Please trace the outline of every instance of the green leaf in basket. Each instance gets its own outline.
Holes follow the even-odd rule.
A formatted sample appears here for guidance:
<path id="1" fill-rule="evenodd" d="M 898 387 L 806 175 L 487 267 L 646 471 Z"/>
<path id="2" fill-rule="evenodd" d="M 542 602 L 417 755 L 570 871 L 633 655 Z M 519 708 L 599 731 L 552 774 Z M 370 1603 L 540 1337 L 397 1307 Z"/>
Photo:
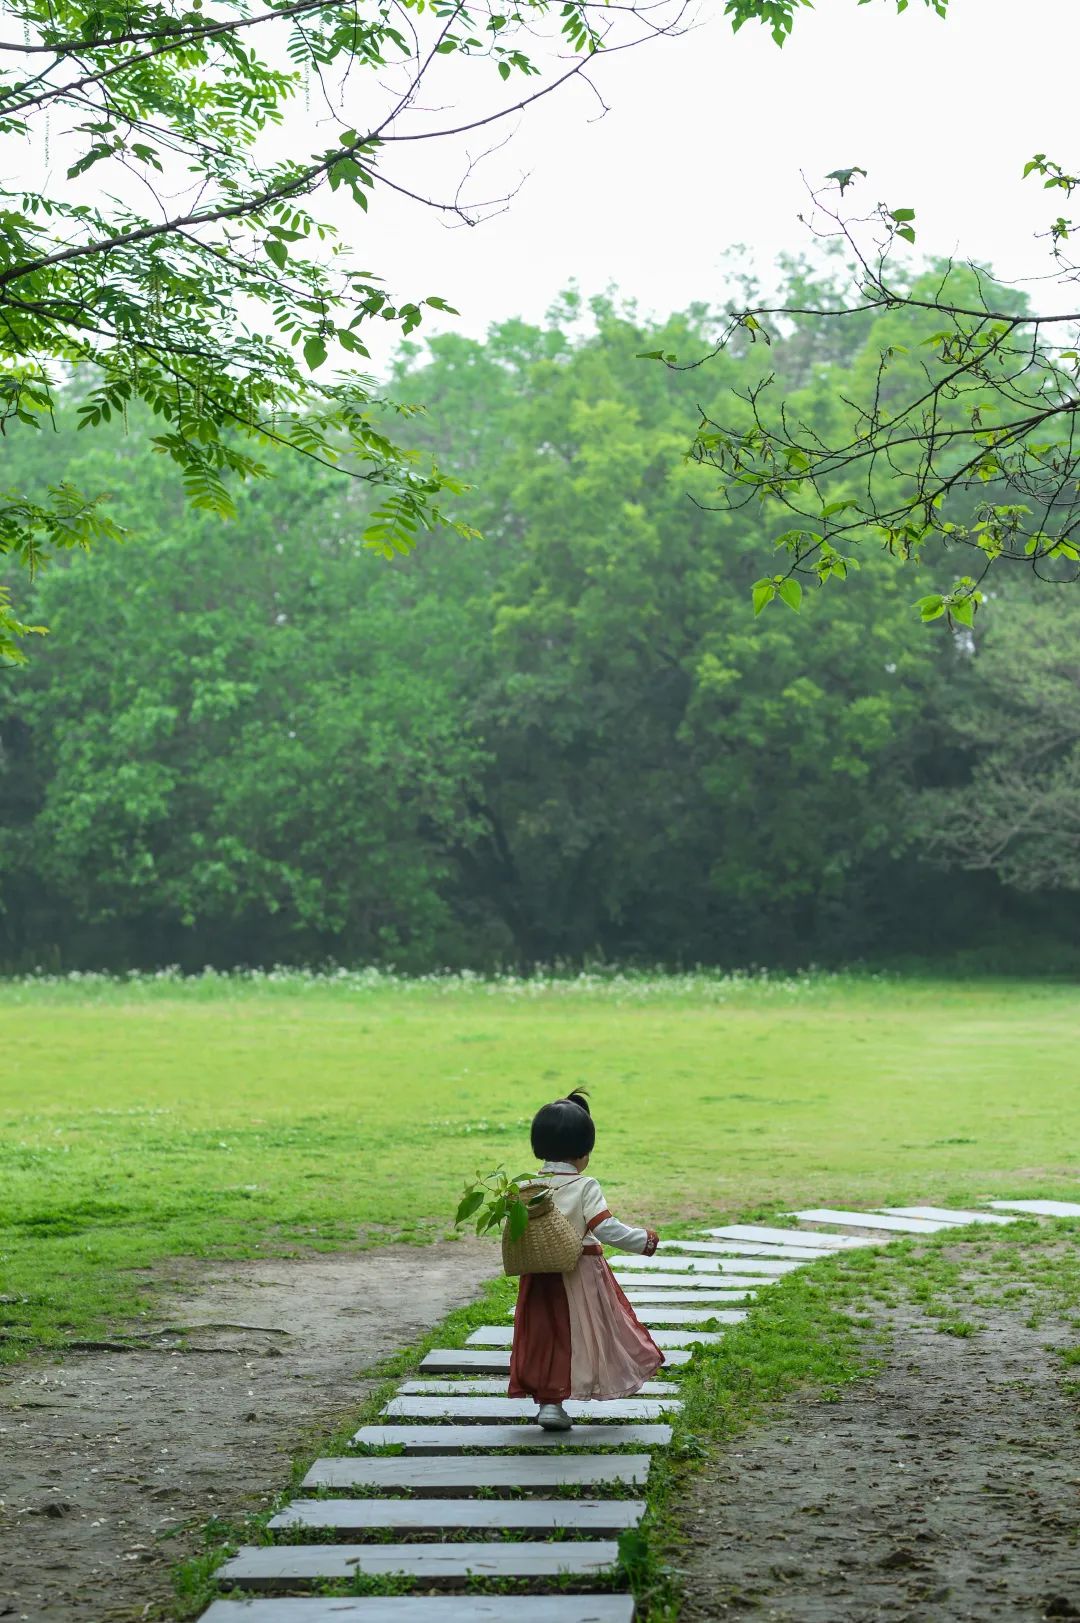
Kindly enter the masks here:
<path id="1" fill-rule="evenodd" d="M 510 1207 L 509 1218 L 509 1231 L 511 1240 L 518 1240 L 522 1238 L 528 1227 L 529 1220 L 527 1207 L 521 1201 L 517 1201 Z"/>
<path id="2" fill-rule="evenodd" d="M 464 1196 L 458 1207 L 454 1224 L 462 1224 L 475 1213 L 483 1202 L 484 1196 L 481 1190 L 473 1189 Z"/>

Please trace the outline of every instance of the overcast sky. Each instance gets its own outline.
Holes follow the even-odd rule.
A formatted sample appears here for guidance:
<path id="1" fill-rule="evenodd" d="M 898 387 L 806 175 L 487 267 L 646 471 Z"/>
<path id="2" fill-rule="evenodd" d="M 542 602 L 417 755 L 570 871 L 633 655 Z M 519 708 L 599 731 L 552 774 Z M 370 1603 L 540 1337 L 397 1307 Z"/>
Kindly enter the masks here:
<path id="1" fill-rule="evenodd" d="M 588 294 L 614 283 L 653 313 L 724 296 L 722 256 L 734 244 L 747 244 L 760 265 L 807 240 L 795 217 L 806 204 L 800 170 L 813 180 L 838 167 L 859 164 L 869 172 L 864 198 L 916 208 L 919 249 L 975 257 L 1010 277 L 1040 274 L 1047 269 L 1046 249 L 1032 238 L 1064 204 L 1020 171 L 1035 150 L 1068 164 L 1080 162 L 1069 74 L 1080 42 L 1080 6 L 1072 0 L 953 0 L 943 22 L 916 1 L 898 18 L 893 1 L 826 0 L 798 15 L 794 35 L 782 52 L 756 23 L 733 37 L 718 0 L 705 0 L 710 22 L 678 40 L 661 41 L 598 64 L 595 76 L 611 109 L 603 118 L 585 88 L 563 90 L 520 120 L 513 141 L 491 160 L 481 178 L 493 192 L 526 176 L 508 212 L 478 227 L 447 230 L 438 217 L 384 195 L 368 217 L 334 211 L 363 260 L 403 293 L 442 293 L 461 309 L 460 329 L 479 334 L 490 320 L 518 314 L 537 319 L 571 278 Z M 435 157 L 430 146 L 413 149 L 427 161 Z"/>

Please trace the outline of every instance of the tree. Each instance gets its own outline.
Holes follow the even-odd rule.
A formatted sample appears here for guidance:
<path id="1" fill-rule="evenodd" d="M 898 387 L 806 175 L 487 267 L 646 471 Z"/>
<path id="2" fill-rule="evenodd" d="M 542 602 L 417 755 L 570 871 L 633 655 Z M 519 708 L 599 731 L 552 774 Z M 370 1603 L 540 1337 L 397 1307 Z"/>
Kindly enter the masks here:
<path id="1" fill-rule="evenodd" d="M 61 466 L 84 484 L 123 458 L 121 521 L 153 513 L 140 544 L 75 558 L 41 576 L 32 605 L 57 631 L 0 705 L 0 961 L 9 965 L 381 961 L 407 967 L 606 958 L 736 964 L 843 960 L 916 946 L 944 882 L 912 845 L 907 810 L 941 731 L 925 717 L 965 667 L 910 620 L 905 581 L 887 560 L 872 558 L 853 586 L 866 626 L 834 595 L 808 599 L 803 618 L 748 615 L 745 601 L 764 536 L 761 514 L 717 519 L 697 506 L 712 478 L 678 454 L 700 377 L 640 367 L 637 351 L 702 344 L 710 315 L 697 308 L 652 327 L 610 300 L 586 308 L 567 299 L 542 327 L 506 321 L 483 343 L 448 334 L 403 360 L 392 386 L 423 396 L 429 409 L 407 426 L 416 451 L 439 462 L 454 445 L 470 483 L 462 516 L 485 540 L 455 539 L 385 564 L 359 545 L 369 493 L 280 452 L 275 479 L 241 488 L 231 531 L 184 503 L 175 469 L 163 480 L 146 412 L 90 436 L 63 431 Z M 948 880 L 952 940 L 991 933 L 1001 889 L 990 876 L 955 874 Z M 807 367 L 807 336 L 798 329 L 775 353 L 807 421 L 826 427 L 836 394 Z M 872 360 L 871 335 L 852 326 L 828 365 L 845 377 Z M 726 356 L 709 375 L 716 403 L 731 386 L 738 363 Z M 124 644 L 123 660 L 93 658 L 103 623 Z"/>
<path id="2" fill-rule="evenodd" d="M 15 65 L 0 73 L 0 133 L 66 168 L 66 182 L 46 191 L 25 186 L 0 193 L 0 431 L 31 430 L 53 422 L 59 397 L 75 398 L 82 427 L 107 425 L 141 401 L 157 419 L 153 446 L 180 467 L 189 501 L 220 516 L 235 511 L 230 484 L 267 473 L 269 448 L 283 447 L 378 490 L 366 517 L 366 543 L 385 555 L 410 549 L 420 528 L 442 522 L 440 502 L 461 485 L 402 445 L 392 423 L 411 408 L 390 404 L 369 375 L 331 369 L 365 359 L 364 324 L 392 321 L 407 335 L 442 298 L 422 288 L 398 295 L 355 261 L 316 208 L 328 191 L 350 197 L 362 213 L 386 189 L 461 220 L 476 220 L 501 200 L 484 200 L 464 155 L 461 184 L 447 196 L 427 190 L 425 162 L 433 143 L 455 153 L 502 130 L 512 115 L 588 74 L 602 51 L 619 51 L 678 26 L 683 0 L 635 0 L 617 8 L 582 0 L 524 0 L 505 10 L 491 0 L 264 0 L 124 0 L 11 0 L 0 54 Z M 10 488 L 0 496 L 0 549 L 34 571 L 55 552 L 119 534 L 104 485 L 84 490 L 61 480 L 35 492 Z M 0 661 L 20 660 L 28 626 L 16 616 L 9 585 L 0 596 Z M 500 100 L 472 91 L 474 68 L 491 71 Z M 321 106 L 317 122 L 295 108 L 296 97 L 308 85 Z"/>
<path id="3" fill-rule="evenodd" d="M 1070 601 L 1048 605 L 1021 600 L 1004 616 L 994 616 L 985 634 L 971 643 L 942 710 L 946 739 L 951 747 L 953 783 L 924 790 L 914 801 L 914 831 L 927 853 L 948 867 L 992 872 L 1006 884 L 1024 892 L 1080 890 L 1080 716 L 1075 698 L 1080 687 L 1080 608 Z"/>

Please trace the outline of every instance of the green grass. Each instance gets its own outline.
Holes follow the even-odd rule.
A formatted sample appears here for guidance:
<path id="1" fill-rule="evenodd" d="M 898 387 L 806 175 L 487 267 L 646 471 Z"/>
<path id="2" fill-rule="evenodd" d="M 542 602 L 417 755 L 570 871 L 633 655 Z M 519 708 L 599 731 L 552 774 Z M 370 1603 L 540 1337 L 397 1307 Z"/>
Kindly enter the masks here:
<path id="1" fill-rule="evenodd" d="M 659 1222 L 703 1216 L 766 1214 L 797 1204 L 973 1199 L 1002 1194 L 1069 1196 L 1077 1187 L 1080 1096 L 1073 1083 L 1080 989 L 1051 983 L 951 982 L 829 975 L 765 978 L 711 975 L 543 977 L 535 981 L 280 972 L 246 977 L 49 978 L 0 984 L 0 1283 L 4 1327 L 0 1358 L 91 1334 L 147 1307 L 147 1271 L 170 1257 L 245 1256 L 442 1235 L 465 1176 L 501 1160 L 514 1172 L 529 1166 L 527 1123 L 537 1105 L 581 1083 L 591 1088 L 599 1130 L 594 1167 L 619 1214 Z"/>

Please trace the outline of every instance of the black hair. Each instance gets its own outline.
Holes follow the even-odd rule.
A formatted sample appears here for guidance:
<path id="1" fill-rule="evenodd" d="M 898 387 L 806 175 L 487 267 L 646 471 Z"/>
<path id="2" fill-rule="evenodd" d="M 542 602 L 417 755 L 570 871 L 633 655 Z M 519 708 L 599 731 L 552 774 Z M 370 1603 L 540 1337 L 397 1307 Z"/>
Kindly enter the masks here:
<path id="1" fill-rule="evenodd" d="M 595 1143 L 595 1126 L 592 1120 L 587 1098 L 583 1092 L 575 1092 L 567 1097 L 544 1106 L 536 1114 L 531 1125 L 531 1145 L 534 1155 L 540 1160 L 574 1161 L 591 1154 Z"/>

